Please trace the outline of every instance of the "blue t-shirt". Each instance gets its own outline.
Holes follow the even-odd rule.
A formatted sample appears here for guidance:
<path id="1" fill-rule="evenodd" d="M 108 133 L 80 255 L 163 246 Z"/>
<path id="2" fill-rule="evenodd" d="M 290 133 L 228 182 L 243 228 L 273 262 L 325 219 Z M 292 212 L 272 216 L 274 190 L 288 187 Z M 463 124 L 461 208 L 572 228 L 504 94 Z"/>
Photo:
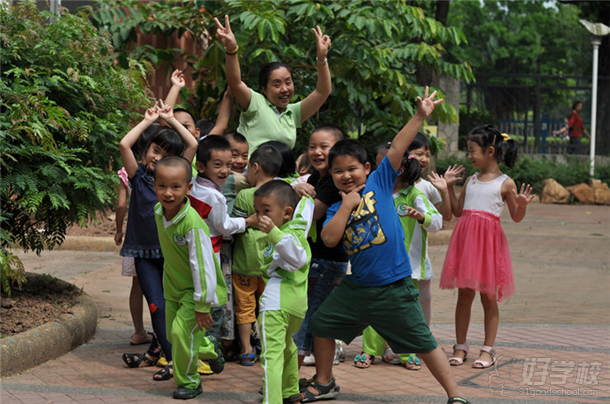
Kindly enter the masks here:
<path id="1" fill-rule="evenodd" d="M 342 244 L 349 257 L 352 266 L 350 280 L 365 286 L 383 286 L 405 278 L 411 275 L 411 268 L 404 242 L 404 233 L 394 205 L 393 190 L 398 175 L 386 156 L 376 171 L 371 173 L 362 192 L 362 199 L 359 205 L 350 215 L 342 240 Z M 328 208 L 324 226 L 335 215 L 342 202 L 337 202 Z"/>

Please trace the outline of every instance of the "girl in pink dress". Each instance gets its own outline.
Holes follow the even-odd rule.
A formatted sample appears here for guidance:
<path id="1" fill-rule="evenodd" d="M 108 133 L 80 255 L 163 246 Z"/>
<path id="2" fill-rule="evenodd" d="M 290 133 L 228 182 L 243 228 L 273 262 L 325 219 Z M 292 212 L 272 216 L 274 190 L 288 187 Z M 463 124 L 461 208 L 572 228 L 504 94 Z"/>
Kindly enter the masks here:
<path id="1" fill-rule="evenodd" d="M 468 354 L 467 334 L 470 320 L 472 303 L 478 290 L 484 312 L 484 326 L 485 332 L 484 345 L 472 367 L 482 369 L 492 366 L 496 359 L 494 346 L 499 322 L 498 302 L 511 297 L 515 291 L 511 259 L 506 237 L 500 225 L 500 216 L 505 204 L 508 205 L 511 217 L 515 222 L 519 222 L 524 218 L 527 206 L 534 197 L 530 185 L 522 185 L 519 193 L 513 180 L 501 172 L 498 165 L 501 160 L 509 167 L 513 166 L 517 157 L 517 144 L 492 126 L 488 125 L 472 129 L 467 138 L 468 156 L 474 167 L 481 171 L 468 178 L 458 201 L 452 185 L 448 186 L 453 214 L 459 218 L 450 241 L 440 280 L 440 288 L 445 289 L 458 288 L 458 299 L 456 309 L 456 344 L 453 348 L 453 356 L 448 360 L 452 366 L 462 365 Z"/>

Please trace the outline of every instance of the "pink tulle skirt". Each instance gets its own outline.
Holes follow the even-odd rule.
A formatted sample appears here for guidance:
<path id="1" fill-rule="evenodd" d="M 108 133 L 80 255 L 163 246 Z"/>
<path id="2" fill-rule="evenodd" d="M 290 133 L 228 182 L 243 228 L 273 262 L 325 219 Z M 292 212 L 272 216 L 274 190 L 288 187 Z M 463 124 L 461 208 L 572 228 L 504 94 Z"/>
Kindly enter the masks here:
<path id="1" fill-rule="evenodd" d="M 440 289 L 451 289 L 455 288 L 476 290 L 500 301 L 508 299 L 514 295 L 515 289 L 511 259 L 507 240 L 500 223 L 500 218 L 492 213 L 478 210 L 463 210 L 462 215 L 458 221 L 451 237 L 440 280 Z"/>

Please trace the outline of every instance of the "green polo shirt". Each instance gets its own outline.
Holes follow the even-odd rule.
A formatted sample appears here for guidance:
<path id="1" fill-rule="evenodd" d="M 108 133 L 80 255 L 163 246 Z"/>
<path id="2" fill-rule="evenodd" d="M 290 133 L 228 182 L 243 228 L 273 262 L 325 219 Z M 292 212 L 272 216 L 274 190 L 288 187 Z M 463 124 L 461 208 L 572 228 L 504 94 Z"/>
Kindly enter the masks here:
<path id="1" fill-rule="evenodd" d="M 240 122 L 237 132 L 245 136 L 249 144 L 249 155 L 262 144 L 271 140 L 279 141 L 286 144 L 292 149 L 296 141 L 296 129 L 301 127 L 301 102 L 289 104 L 284 112 L 278 114 L 278 109 L 261 94 L 251 89 L 251 100 L 247 110 L 243 111 L 240 116 Z"/>

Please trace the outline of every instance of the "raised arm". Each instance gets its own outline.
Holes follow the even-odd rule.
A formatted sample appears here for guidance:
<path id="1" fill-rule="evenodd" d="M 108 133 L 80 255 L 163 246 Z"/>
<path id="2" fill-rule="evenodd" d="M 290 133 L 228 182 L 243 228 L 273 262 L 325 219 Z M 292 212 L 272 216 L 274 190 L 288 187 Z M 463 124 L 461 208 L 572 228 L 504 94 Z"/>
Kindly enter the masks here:
<path id="1" fill-rule="evenodd" d="M 229 87 L 225 92 L 222 100 L 220 104 L 217 117 L 215 122 L 215 126 L 211 130 L 209 134 L 212 135 L 223 135 L 227 128 L 231 113 L 232 103 L 232 93 Z"/>
<path id="2" fill-rule="evenodd" d="M 163 103 L 163 101 L 160 101 L 160 105 L 159 116 L 167 122 L 172 128 L 178 132 L 186 146 L 182 156 L 190 162 L 192 162 L 197 151 L 198 143 L 197 141 L 185 127 L 174 117 L 172 107 Z"/>
<path id="3" fill-rule="evenodd" d="M 435 107 L 443 101 L 442 99 L 438 100 L 434 100 L 437 92 L 435 90 L 430 96 L 428 86 L 426 86 L 423 100 L 418 95 L 417 99 L 418 103 L 418 108 L 416 113 L 394 138 L 387 155 L 390 162 L 395 171 L 399 170 L 402 159 L 408 147 L 412 142 L 427 117 L 434 111 Z"/>
<path id="4" fill-rule="evenodd" d="M 323 35 L 322 31 L 318 25 L 317 27 L 312 29 L 315 35 L 316 39 L 317 58 L 316 62 L 318 69 L 318 77 L 316 89 L 305 98 L 301 104 L 301 122 L 305 122 L 309 118 L 316 113 L 330 95 L 332 90 L 331 77 L 327 59 L 328 49 L 331 44 L 331 38 L 327 35 Z"/>
<path id="5" fill-rule="evenodd" d="M 180 92 L 185 86 L 185 81 L 182 70 L 175 69 L 171 76 L 171 80 L 172 86 L 169 91 L 164 103 L 174 109 L 176 104 L 178 103 Z"/>
<path id="6" fill-rule="evenodd" d="M 532 194 L 532 189 L 530 185 L 522 184 L 518 194 L 516 186 L 512 179 L 508 178 L 504 182 L 501 189 L 502 195 L 505 200 L 509 210 L 510 215 L 514 222 L 518 223 L 525 217 L 527 205 L 534 199 L 535 195 Z"/>
<path id="7" fill-rule="evenodd" d="M 241 80 L 241 72 L 238 57 L 238 46 L 234 35 L 231 29 L 229 16 L 225 14 L 225 25 L 224 27 L 216 17 L 215 20 L 217 27 L 217 36 L 225 48 L 226 56 L 226 77 L 227 83 L 237 102 L 244 110 L 248 108 L 251 100 L 251 91 L 247 85 Z"/>
<path id="8" fill-rule="evenodd" d="M 131 178 L 135 175 L 138 166 L 138 162 L 131 149 L 143 132 L 153 123 L 159 118 L 159 107 L 157 101 L 154 106 L 146 110 L 145 115 L 143 120 L 126 134 L 124 138 L 120 141 L 119 145 L 122 161 L 129 178 Z"/>

